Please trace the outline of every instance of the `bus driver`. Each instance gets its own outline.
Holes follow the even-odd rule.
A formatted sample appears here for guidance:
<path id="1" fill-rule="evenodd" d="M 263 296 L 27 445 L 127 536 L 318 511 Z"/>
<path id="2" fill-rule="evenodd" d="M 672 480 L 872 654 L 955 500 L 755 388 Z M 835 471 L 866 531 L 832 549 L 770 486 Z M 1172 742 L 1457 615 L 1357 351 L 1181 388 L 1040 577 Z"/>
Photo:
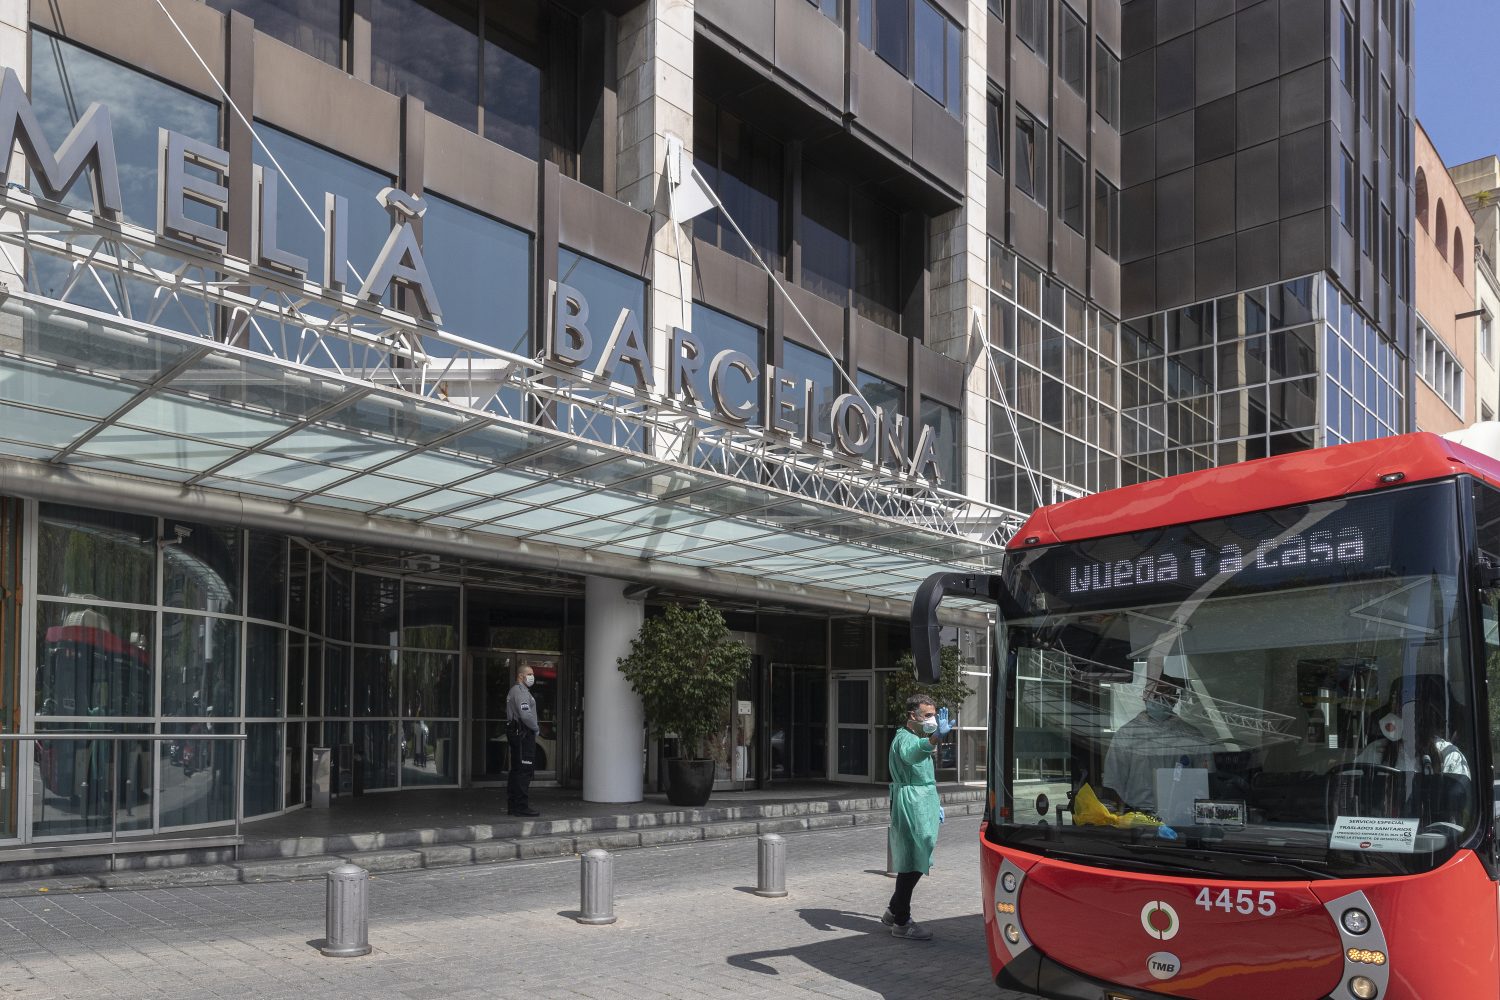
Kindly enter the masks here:
<path id="1" fill-rule="evenodd" d="M 1181 676 L 1168 676 L 1158 662 L 1154 662 L 1143 693 L 1144 708 L 1115 734 L 1105 758 L 1103 776 L 1104 786 L 1129 808 L 1148 813 L 1157 813 L 1156 778 L 1158 769 L 1177 767 L 1203 769 L 1210 767 L 1211 755 L 1209 747 L 1198 729 L 1174 713 L 1186 683 Z"/>

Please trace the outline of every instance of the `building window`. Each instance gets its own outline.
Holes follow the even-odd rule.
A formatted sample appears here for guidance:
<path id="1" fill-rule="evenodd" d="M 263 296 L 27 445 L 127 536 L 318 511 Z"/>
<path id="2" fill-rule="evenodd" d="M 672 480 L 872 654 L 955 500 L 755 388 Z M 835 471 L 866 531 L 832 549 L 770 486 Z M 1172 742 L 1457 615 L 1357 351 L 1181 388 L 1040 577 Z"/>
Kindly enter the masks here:
<path id="1" fill-rule="evenodd" d="M 1397 297 L 1402 302 L 1408 301 L 1410 294 L 1410 286 L 1411 248 L 1409 236 L 1404 232 L 1398 232 L 1398 255 L 1396 263 L 1397 281 Z"/>
<path id="2" fill-rule="evenodd" d="M 1444 342 L 1418 317 L 1419 348 L 1417 355 L 1418 374 L 1422 379 L 1461 420 L 1464 415 L 1465 373 L 1455 357 Z"/>
<path id="3" fill-rule="evenodd" d="M 1381 270 L 1382 278 L 1388 281 L 1392 279 L 1392 267 L 1395 250 L 1393 217 L 1391 211 L 1382 205 L 1381 212 Z"/>
<path id="4" fill-rule="evenodd" d="M 1378 129 L 1380 136 L 1380 141 L 1382 151 L 1389 153 L 1391 149 L 1391 135 L 1393 128 L 1392 120 L 1393 108 L 1393 95 L 1391 85 L 1382 75 L 1381 82 Z"/>
<path id="5" fill-rule="evenodd" d="M 1429 197 L 1427 184 L 1424 171 L 1418 167 L 1416 172 L 1415 187 L 1415 218 L 1424 230 L 1429 230 Z"/>
<path id="6" fill-rule="evenodd" d="M 988 0 L 988 9 L 991 14 L 1002 20 L 1006 20 L 1005 5 L 1005 0 Z"/>
<path id="7" fill-rule="evenodd" d="M 256 29 L 335 67 L 342 65 L 342 4 L 325 0 L 208 0 L 209 6 L 224 13 L 238 11 L 253 19 Z"/>
<path id="8" fill-rule="evenodd" d="M 1408 49 L 1411 32 L 1411 15 L 1412 5 L 1411 0 L 1400 0 L 1399 23 L 1397 34 L 1397 44 L 1399 55 L 1403 62 L 1408 58 Z"/>
<path id="9" fill-rule="evenodd" d="M 1346 91 L 1353 94 L 1356 69 L 1354 61 L 1356 53 L 1356 38 L 1354 22 L 1348 10 L 1340 6 L 1341 21 L 1339 59 L 1339 69 L 1340 79 Z"/>
<path id="10" fill-rule="evenodd" d="M 961 465 L 960 413 L 957 409 L 922 396 L 920 419 L 917 433 L 922 435 L 927 427 L 933 431 L 937 463 L 940 474 L 939 485 L 951 490 L 962 488 Z"/>
<path id="11" fill-rule="evenodd" d="M 962 100 L 962 30 L 929 0 L 859 0 L 860 42 L 903 75 L 913 79 L 921 88 L 956 116 L 960 115 Z"/>
<path id="12" fill-rule="evenodd" d="M 839 4 L 838 0 L 807 0 L 811 5 L 817 8 L 827 17 L 836 23 L 840 21 L 839 10 Z"/>
<path id="13" fill-rule="evenodd" d="M 1361 110 L 1363 118 L 1366 123 L 1370 123 L 1375 101 L 1376 75 L 1374 55 L 1368 47 L 1363 47 L 1363 55 L 1361 89 Z"/>
<path id="14" fill-rule="evenodd" d="M 1119 190 L 1099 173 L 1095 176 L 1095 205 L 1094 210 L 1095 246 L 1114 260 L 1119 260 Z"/>
<path id="15" fill-rule="evenodd" d="M 989 168 L 1003 175 L 1004 169 L 1004 149 L 1003 145 L 1004 127 L 1004 94 L 991 89 L 987 97 L 986 142 L 986 155 Z"/>
<path id="16" fill-rule="evenodd" d="M 1060 8 L 1060 41 L 1059 74 L 1063 82 L 1081 96 L 1086 96 L 1088 37 L 1084 22 L 1065 2 Z"/>
<path id="17" fill-rule="evenodd" d="M 1486 310 L 1479 317 L 1479 346 L 1481 354 L 1486 360 L 1493 361 L 1493 345 L 1492 318 Z"/>
<path id="18" fill-rule="evenodd" d="M 1411 129 L 1409 116 L 1403 111 L 1398 109 L 1397 114 L 1396 160 L 1398 173 L 1402 181 L 1410 177 L 1410 163 L 1409 163 L 1411 139 L 1410 135 Z"/>
<path id="19" fill-rule="evenodd" d="M 1461 282 L 1465 280 L 1465 262 L 1466 252 L 1461 229 L 1455 228 L 1453 234 L 1452 266 L 1455 275 Z"/>
<path id="20" fill-rule="evenodd" d="M 784 177 L 783 150 L 781 144 L 722 109 L 701 95 L 696 95 L 694 117 L 694 164 L 768 265 L 779 272 L 783 266 L 782 210 Z M 699 239 L 746 260 L 754 260 L 749 248 L 717 208 L 693 219 L 693 234 Z"/>
<path id="21" fill-rule="evenodd" d="M 1059 143 L 1059 200 L 1058 209 L 1060 221 L 1081 235 L 1084 229 L 1085 203 L 1085 169 L 1083 161 L 1075 152 L 1064 144 Z"/>
<path id="22" fill-rule="evenodd" d="M 479 97 L 479 20 L 475 6 L 442 4 L 417 0 L 373 0 L 370 13 L 372 83 L 398 96 L 410 94 L 422 100 L 428 111 L 468 128 L 477 128 Z"/>
<path id="23" fill-rule="evenodd" d="M 1346 150 L 1341 150 L 1342 162 L 1339 180 L 1339 203 L 1341 221 L 1345 230 L 1352 235 L 1355 231 L 1356 223 L 1356 209 L 1355 200 L 1357 187 L 1354 162 Z"/>
<path id="24" fill-rule="evenodd" d="M 1443 201 L 1440 197 L 1437 202 L 1435 217 L 1435 226 L 1433 234 L 1439 253 L 1444 259 L 1448 259 L 1448 249 L 1447 242 L 1448 236 L 1446 207 Z"/>
<path id="25" fill-rule="evenodd" d="M 889 329 L 899 330 L 901 306 L 900 273 L 901 224 L 898 212 L 860 193 L 852 194 L 853 180 L 838 171 L 810 162 L 804 165 L 800 240 L 802 261 L 799 282 L 803 287 L 844 307 L 852 306 L 858 313 Z"/>
<path id="26" fill-rule="evenodd" d="M 1046 205 L 1047 177 L 1047 128 L 1023 109 L 1017 107 L 1016 112 L 1014 153 L 1015 159 L 1014 173 L 1016 189 L 1041 204 Z"/>
<path id="27" fill-rule="evenodd" d="M 1096 41 L 1095 92 L 1095 111 L 1107 123 L 1118 128 L 1120 120 L 1120 59 L 1101 41 Z"/>
<path id="28" fill-rule="evenodd" d="M 962 54 L 961 32 L 957 25 L 942 13 L 928 0 L 915 0 L 915 81 L 922 89 L 956 116 L 960 111 L 962 86 L 961 81 Z"/>
<path id="29" fill-rule="evenodd" d="M 531 320 L 531 235 L 470 210 L 429 192 L 423 230 L 423 253 L 430 272 L 441 280 L 444 330 L 524 356 L 532 355 Z"/>
<path id="30" fill-rule="evenodd" d="M 1367 180 L 1363 185 L 1363 207 L 1361 231 L 1361 245 L 1363 254 L 1373 259 L 1375 254 L 1375 246 L 1376 206 L 1373 187 Z"/>
<path id="31" fill-rule="evenodd" d="M 1050 14 L 1051 0 L 1015 0 L 1016 10 L 1016 38 L 1035 53 L 1044 63 L 1049 59 Z"/>

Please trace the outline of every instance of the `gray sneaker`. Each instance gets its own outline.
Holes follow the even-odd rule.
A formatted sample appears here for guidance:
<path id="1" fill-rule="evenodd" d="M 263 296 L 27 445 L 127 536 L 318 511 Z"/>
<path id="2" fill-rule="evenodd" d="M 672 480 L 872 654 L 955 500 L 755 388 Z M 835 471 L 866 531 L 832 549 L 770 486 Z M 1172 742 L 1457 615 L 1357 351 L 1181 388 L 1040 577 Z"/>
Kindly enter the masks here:
<path id="1" fill-rule="evenodd" d="M 880 918 L 882 924 L 889 927 L 896 926 L 896 921 L 891 909 L 887 908 Z"/>
<path id="2" fill-rule="evenodd" d="M 923 928 L 914 921 L 909 920 L 905 925 L 892 926 L 891 933 L 893 937 L 916 941 L 926 941 L 931 940 L 933 936 L 931 932 Z"/>

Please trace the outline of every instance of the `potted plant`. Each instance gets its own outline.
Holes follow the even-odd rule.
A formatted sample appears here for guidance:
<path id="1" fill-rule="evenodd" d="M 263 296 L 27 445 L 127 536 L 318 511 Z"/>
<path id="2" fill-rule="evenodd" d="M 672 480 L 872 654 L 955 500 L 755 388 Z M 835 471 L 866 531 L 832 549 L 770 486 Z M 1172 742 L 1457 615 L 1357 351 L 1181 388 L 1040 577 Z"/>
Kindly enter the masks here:
<path id="1" fill-rule="evenodd" d="M 679 740 L 679 757 L 668 759 L 669 801 L 678 806 L 702 806 L 712 791 L 715 764 L 706 745 L 717 734 L 739 678 L 748 667 L 751 653 L 747 646 L 731 638 L 722 615 L 703 601 L 695 607 L 672 605 L 644 621 L 628 655 L 618 660 L 619 668 L 636 693 L 641 697 L 647 726 L 653 737 L 675 734 Z"/>

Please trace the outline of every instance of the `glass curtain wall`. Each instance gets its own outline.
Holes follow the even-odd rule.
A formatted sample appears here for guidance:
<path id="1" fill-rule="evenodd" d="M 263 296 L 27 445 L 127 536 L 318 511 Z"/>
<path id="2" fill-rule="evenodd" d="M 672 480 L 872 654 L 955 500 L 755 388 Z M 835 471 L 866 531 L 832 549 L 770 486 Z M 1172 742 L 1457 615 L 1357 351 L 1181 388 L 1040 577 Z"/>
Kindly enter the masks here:
<path id="1" fill-rule="evenodd" d="M 1119 378 L 1120 340 L 1118 323 L 998 244 L 990 244 L 990 341 L 993 347 L 989 434 L 989 500 L 1022 513 L 1067 497 L 1114 488 L 1118 483 Z"/>

